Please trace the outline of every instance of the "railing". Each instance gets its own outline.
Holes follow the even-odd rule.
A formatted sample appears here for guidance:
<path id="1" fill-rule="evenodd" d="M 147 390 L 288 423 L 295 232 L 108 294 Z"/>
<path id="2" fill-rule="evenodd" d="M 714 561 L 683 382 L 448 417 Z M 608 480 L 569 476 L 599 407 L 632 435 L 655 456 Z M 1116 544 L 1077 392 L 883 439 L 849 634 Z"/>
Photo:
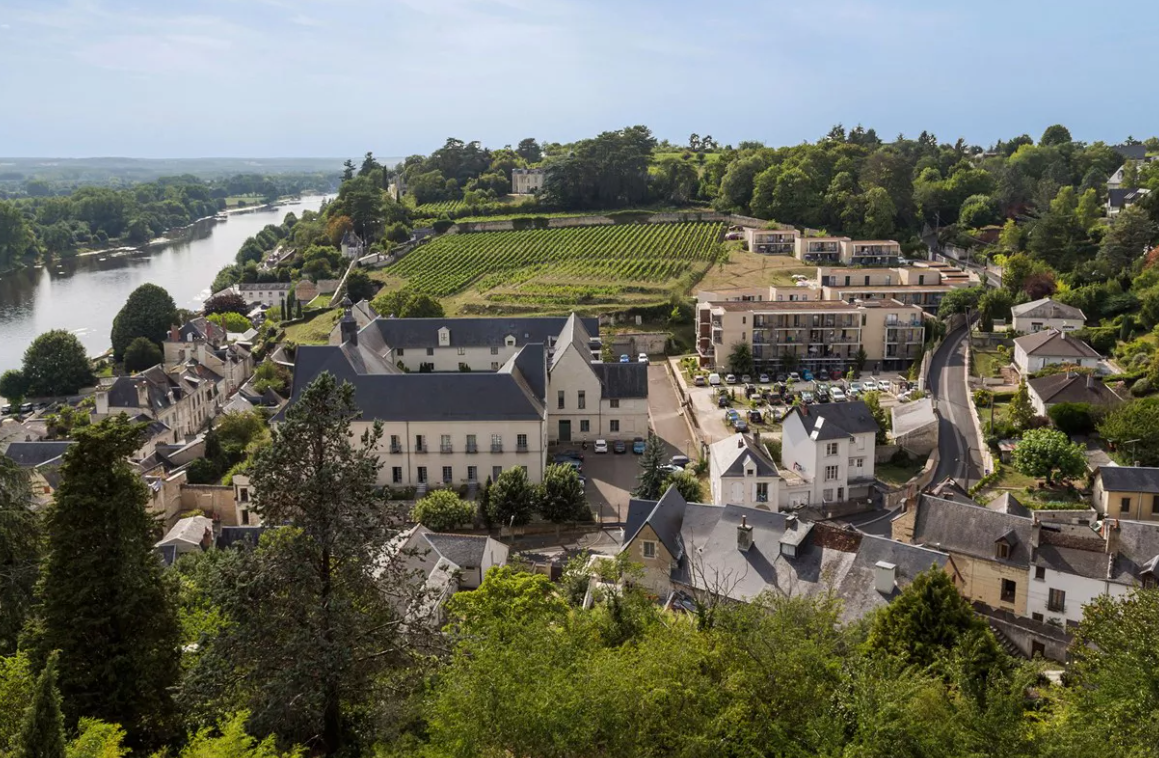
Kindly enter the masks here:
<path id="1" fill-rule="evenodd" d="M 390 447 L 390 454 L 401 454 L 402 450 L 401 445 L 392 444 Z"/>
<path id="2" fill-rule="evenodd" d="M 416 445 L 414 452 L 419 453 L 425 454 L 425 453 L 429 452 L 429 448 L 424 445 Z"/>
<path id="3" fill-rule="evenodd" d="M 528 452 L 529 448 L 527 444 L 517 444 L 516 448 L 516 452 L 520 453 L 524 453 Z"/>
<path id="4" fill-rule="evenodd" d="M 468 443 L 466 446 L 466 452 L 470 454 L 474 454 L 478 452 L 476 444 L 472 443 Z"/>
<path id="5" fill-rule="evenodd" d="M 503 453 L 503 447 L 501 443 L 491 443 L 491 453 Z"/>
<path id="6" fill-rule="evenodd" d="M 446 454 L 454 452 L 451 444 L 441 444 L 440 447 L 440 452 Z"/>

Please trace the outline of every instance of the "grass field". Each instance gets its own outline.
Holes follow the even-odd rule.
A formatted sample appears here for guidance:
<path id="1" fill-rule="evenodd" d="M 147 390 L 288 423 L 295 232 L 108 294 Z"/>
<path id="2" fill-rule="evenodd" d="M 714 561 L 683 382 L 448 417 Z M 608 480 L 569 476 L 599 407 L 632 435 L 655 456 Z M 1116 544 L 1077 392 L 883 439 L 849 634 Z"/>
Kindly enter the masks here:
<path id="1" fill-rule="evenodd" d="M 225 199 L 226 206 L 229 208 L 234 208 L 244 204 L 246 206 L 260 205 L 264 203 L 264 196 L 253 194 L 254 195 L 230 196 Z"/>
<path id="2" fill-rule="evenodd" d="M 300 345 L 322 345 L 328 343 L 329 335 L 342 313 L 340 309 L 325 310 L 302 322 L 289 325 L 286 329 L 285 339 Z"/>
<path id="3" fill-rule="evenodd" d="M 816 276 L 816 267 L 805 266 L 795 257 L 783 255 L 763 255 L 742 250 L 739 242 L 727 242 L 726 247 L 727 260 L 717 262 L 696 287 L 695 291 L 714 291 L 733 288 L 775 286 L 791 287 L 795 285 L 791 278 L 793 274 L 802 274 L 813 280 Z"/>
<path id="4" fill-rule="evenodd" d="M 439 298 L 452 298 L 448 305 L 454 312 L 539 312 L 564 311 L 578 306 L 604 306 L 616 308 L 667 301 L 674 285 L 686 289 L 710 268 L 720 253 L 723 223 L 682 223 L 645 225 L 635 224 L 510 232 L 491 232 L 443 236 L 418 249 L 375 277 L 390 287 L 405 284 Z"/>

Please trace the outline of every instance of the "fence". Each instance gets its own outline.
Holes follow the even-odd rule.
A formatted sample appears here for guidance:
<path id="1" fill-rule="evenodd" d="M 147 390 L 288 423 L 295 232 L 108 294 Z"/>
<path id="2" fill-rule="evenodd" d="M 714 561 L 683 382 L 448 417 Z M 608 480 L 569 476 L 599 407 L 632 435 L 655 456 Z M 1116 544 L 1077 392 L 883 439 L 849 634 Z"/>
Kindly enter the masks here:
<path id="1" fill-rule="evenodd" d="M 992 453 L 986 443 L 982 430 L 980 418 L 975 402 L 973 393 L 969 386 L 970 368 L 972 364 L 972 348 L 969 338 L 966 342 L 965 378 L 967 401 L 975 438 L 977 440 L 984 476 L 996 471 Z"/>

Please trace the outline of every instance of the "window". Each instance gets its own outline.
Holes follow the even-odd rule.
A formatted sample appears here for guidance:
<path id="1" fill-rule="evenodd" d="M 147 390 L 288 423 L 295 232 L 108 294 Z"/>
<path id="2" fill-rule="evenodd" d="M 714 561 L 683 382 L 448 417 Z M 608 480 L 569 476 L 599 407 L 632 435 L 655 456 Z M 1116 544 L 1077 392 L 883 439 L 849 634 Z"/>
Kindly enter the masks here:
<path id="1" fill-rule="evenodd" d="M 427 349 L 426 347 L 426 352 L 427 356 L 433 356 L 434 354 L 434 348 L 428 347 Z"/>
<path id="2" fill-rule="evenodd" d="M 822 493 L 823 499 L 824 501 L 829 502 L 833 500 L 834 489 L 830 488 L 828 489 L 824 489 Z"/>
<path id="3" fill-rule="evenodd" d="M 643 541 L 643 557 L 647 559 L 654 559 L 656 556 L 656 543 L 651 541 Z"/>
<path id="4" fill-rule="evenodd" d="M 502 435 L 496 434 L 491 434 L 491 452 L 502 452 Z"/>
<path id="5" fill-rule="evenodd" d="M 1042 622 L 1044 619 L 1043 614 L 1038 612 L 1032 612 L 1032 619 L 1035 621 Z"/>
<path id="6" fill-rule="evenodd" d="M 999 559 L 1010 559 L 1010 545 L 1005 542 L 998 542 L 996 545 L 996 557 Z"/>
<path id="7" fill-rule="evenodd" d="M 742 316 L 742 325 L 747 323 L 747 318 L 746 316 Z"/>
<path id="8" fill-rule="evenodd" d="M 578 393 L 578 398 L 577 403 L 578 409 L 586 409 L 586 392 L 581 389 Z"/>
<path id="9" fill-rule="evenodd" d="M 826 466 L 825 471 L 825 481 L 834 481 L 838 479 L 839 466 Z"/>
<path id="10" fill-rule="evenodd" d="M 465 347 L 459 347 L 457 351 L 459 356 L 465 355 L 466 351 L 465 352 Z"/>
<path id="11" fill-rule="evenodd" d="M 498 355 L 499 351 L 498 347 L 493 345 L 490 349 L 490 354 L 493 355 Z"/>
<path id="12" fill-rule="evenodd" d="M 521 468 L 525 475 L 529 473 L 529 469 L 527 465 L 522 465 L 518 468 Z"/>
<path id="13" fill-rule="evenodd" d="M 557 393 L 557 409 L 565 409 L 565 391 L 559 390 Z"/>
<path id="14" fill-rule="evenodd" d="M 759 502 L 768 502 L 768 483 L 758 483 L 756 486 L 756 500 Z"/>
<path id="15" fill-rule="evenodd" d="M 1035 570 L 1035 580 L 1045 580 L 1045 567 L 1041 566 L 1037 566 Z"/>
<path id="16" fill-rule="evenodd" d="M 424 435 L 416 435 L 415 440 L 415 448 L 416 452 L 426 452 L 425 445 L 425 439 Z"/>
<path id="17" fill-rule="evenodd" d="M 1131 497 L 1122 497 L 1120 503 L 1120 508 L 1121 512 L 1126 513 L 1130 512 L 1131 501 Z"/>
<path id="18" fill-rule="evenodd" d="M 1151 512 L 1154 514 L 1159 514 L 1159 495 L 1155 495 L 1152 499 L 1152 503 Z"/>
<path id="19" fill-rule="evenodd" d="M 740 340 L 743 342 L 746 338 L 746 332 L 742 331 L 740 336 Z"/>
<path id="20" fill-rule="evenodd" d="M 1016 583 L 1014 580 L 1006 579 L 1001 579 L 1001 589 L 1000 598 L 1002 602 L 1012 603 L 1015 601 L 1016 591 Z"/>
<path id="21" fill-rule="evenodd" d="M 838 455 L 839 448 L 839 444 L 835 442 L 831 442 L 826 444 L 826 456 L 834 456 Z"/>
<path id="22" fill-rule="evenodd" d="M 239 497 L 241 502 L 248 502 L 249 500 L 248 488 L 240 488 L 239 493 Z"/>
<path id="23" fill-rule="evenodd" d="M 610 402 L 610 408 L 617 409 L 620 407 L 619 399 L 612 399 L 608 402 Z"/>
<path id="24" fill-rule="evenodd" d="M 417 468 L 418 476 L 418 482 L 423 484 L 427 483 L 427 469 L 424 465 Z"/>
<path id="25" fill-rule="evenodd" d="M 444 484 L 448 484 L 452 482 L 453 477 L 452 468 L 451 466 L 442 466 L 442 481 Z"/>
<path id="26" fill-rule="evenodd" d="M 401 357 L 405 355 L 405 349 L 401 348 L 400 348 L 398 349 L 397 350 L 397 354 L 400 358 Z"/>
<path id="27" fill-rule="evenodd" d="M 478 470 L 477 466 L 468 466 L 468 473 L 467 477 L 468 481 L 473 483 L 478 481 Z"/>
<path id="28" fill-rule="evenodd" d="M 526 451 L 528 447 L 528 436 L 525 434 L 517 434 L 517 449 L 519 450 Z"/>
<path id="29" fill-rule="evenodd" d="M 1057 589 L 1050 588 L 1048 595 L 1047 609 L 1052 612 L 1056 612 L 1060 613 L 1065 611 L 1065 591 Z"/>
<path id="30" fill-rule="evenodd" d="M 580 421 L 580 433 L 590 433 L 590 421 L 585 419 Z"/>
<path id="31" fill-rule="evenodd" d="M 491 365 L 491 370 L 496 372 L 499 368 L 499 363 L 497 362 L 492 362 Z"/>
<path id="32" fill-rule="evenodd" d="M 616 433 L 620 432 L 620 427 L 619 420 L 609 420 L 609 432 Z"/>
<path id="33" fill-rule="evenodd" d="M 390 453 L 401 453 L 401 446 L 400 437 L 397 435 L 390 435 Z"/>
<path id="34" fill-rule="evenodd" d="M 477 443 L 475 434 L 467 434 L 466 437 L 466 452 L 471 453 L 477 453 Z"/>
<path id="35" fill-rule="evenodd" d="M 857 468 L 861 468 L 864 467 L 864 458 L 851 459 L 851 465 Z"/>
<path id="36" fill-rule="evenodd" d="M 447 434 L 440 435 L 440 449 L 442 453 L 448 453 L 452 452 L 452 448 L 451 435 Z"/>
<path id="37" fill-rule="evenodd" d="M 397 484 L 401 484 L 403 480 L 402 467 L 397 467 L 392 467 L 392 483 Z"/>

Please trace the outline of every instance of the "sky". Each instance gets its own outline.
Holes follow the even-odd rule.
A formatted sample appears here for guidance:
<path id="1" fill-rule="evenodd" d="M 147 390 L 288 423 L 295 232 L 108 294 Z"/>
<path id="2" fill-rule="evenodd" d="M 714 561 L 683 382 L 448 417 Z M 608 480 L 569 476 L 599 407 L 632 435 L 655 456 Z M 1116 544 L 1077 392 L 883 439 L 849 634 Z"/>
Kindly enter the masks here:
<path id="1" fill-rule="evenodd" d="M 690 133 L 710 134 L 722 145 L 751 139 L 778 146 L 816 139 L 836 124 L 873 126 L 884 139 L 930 130 L 944 143 L 960 138 L 984 146 L 1025 132 L 1037 139 L 1048 124 L 1064 123 L 1076 140 L 1114 142 L 1159 134 L 1159 102 L 1147 82 L 1147 42 L 1159 29 L 1159 4 L 1151 0 L 1116 0 L 1100 3 L 1048 0 L 946 2 L 937 0 L 794 0 L 255 0 L 0 0 L 0 157 L 357 157 L 370 150 L 383 157 L 431 152 L 451 136 L 498 148 L 526 137 L 565 142 L 628 125 L 645 124 L 658 136 L 683 145 Z"/>

